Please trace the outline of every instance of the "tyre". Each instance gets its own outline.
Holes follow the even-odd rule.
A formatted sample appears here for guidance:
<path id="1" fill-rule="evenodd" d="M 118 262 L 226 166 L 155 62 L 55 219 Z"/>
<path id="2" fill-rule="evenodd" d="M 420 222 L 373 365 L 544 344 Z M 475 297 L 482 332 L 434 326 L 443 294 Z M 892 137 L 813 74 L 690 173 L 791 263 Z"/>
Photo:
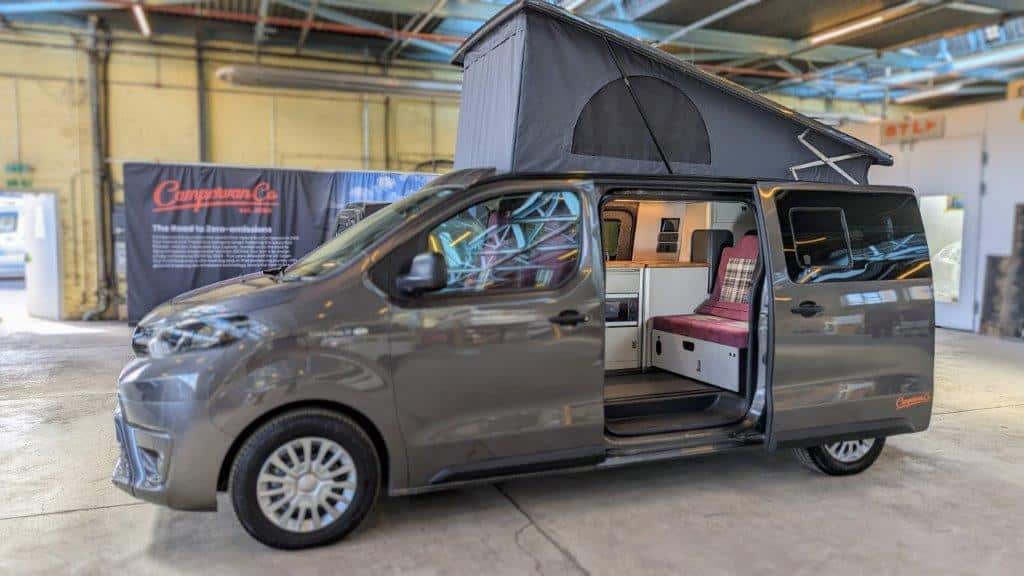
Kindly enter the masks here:
<path id="1" fill-rule="evenodd" d="M 877 459 L 885 445 L 885 437 L 879 437 L 838 442 L 810 448 L 801 448 L 794 450 L 799 461 L 806 466 L 833 476 L 853 475 L 862 472 L 871 466 Z"/>
<path id="2" fill-rule="evenodd" d="M 380 463 L 373 443 L 359 425 L 343 415 L 325 409 L 300 409 L 274 418 L 259 428 L 245 441 L 233 463 L 230 475 L 229 491 L 237 517 L 247 532 L 262 543 L 279 549 L 298 549 L 336 543 L 362 522 L 373 506 L 380 490 Z"/>

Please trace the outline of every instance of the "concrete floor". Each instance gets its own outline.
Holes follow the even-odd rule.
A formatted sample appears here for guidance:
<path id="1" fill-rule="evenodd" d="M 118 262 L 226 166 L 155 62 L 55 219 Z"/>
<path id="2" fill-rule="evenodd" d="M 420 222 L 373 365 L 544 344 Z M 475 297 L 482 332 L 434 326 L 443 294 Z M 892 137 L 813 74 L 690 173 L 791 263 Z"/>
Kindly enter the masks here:
<path id="1" fill-rule="evenodd" d="M 130 355 L 125 325 L 41 322 L 25 319 L 17 286 L 0 286 L 0 574 L 109 573 L 303 574 L 621 574 L 625 573 L 766 574 L 1019 574 L 1024 555 L 1020 524 L 1024 511 L 1024 345 L 1019 343 L 947 331 L 939 332 L 935 415 L 929 432 L 892 438 L 876 465 L 864 475 L 836 480 L 801 468 L 788 453 L 768 454 L 759 449 L 610 471 L 518 481 L 417 497 L 381 501 L 362 529 L 339 545 L 296 553 L 276 552 L 255 542 L 240 528 L 226 499 L 217 513 L 181 513 L 134 501 L 110 485 L 109 475 L 117 454 L 110 418 L 117 372 Z"/>

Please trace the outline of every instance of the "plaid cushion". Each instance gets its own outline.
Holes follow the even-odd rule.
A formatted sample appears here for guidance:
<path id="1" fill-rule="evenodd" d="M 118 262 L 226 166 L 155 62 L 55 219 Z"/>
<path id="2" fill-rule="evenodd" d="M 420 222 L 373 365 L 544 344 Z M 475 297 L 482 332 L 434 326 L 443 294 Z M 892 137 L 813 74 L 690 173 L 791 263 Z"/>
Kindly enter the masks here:
<path id="1" fill-rule="evenodd" d="M 727 263 L 720 295 L 720 301 L 734 303 L 745 303 L 749 302 L 756 259 L 732 258 Z"/>

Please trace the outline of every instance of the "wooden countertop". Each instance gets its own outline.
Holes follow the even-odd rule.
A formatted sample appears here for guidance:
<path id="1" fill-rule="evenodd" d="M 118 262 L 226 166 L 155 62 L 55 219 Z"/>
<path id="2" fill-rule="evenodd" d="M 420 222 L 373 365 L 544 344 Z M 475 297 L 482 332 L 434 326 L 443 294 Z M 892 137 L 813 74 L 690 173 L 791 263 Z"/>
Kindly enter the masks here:
<path id="1" fill-rule="evenodd" d="M 640 261 L 605 261 L 606 268 L 700 268 L 707 268 L 707 263 L 684 262 L 667 260 L 644 260 Z"/>

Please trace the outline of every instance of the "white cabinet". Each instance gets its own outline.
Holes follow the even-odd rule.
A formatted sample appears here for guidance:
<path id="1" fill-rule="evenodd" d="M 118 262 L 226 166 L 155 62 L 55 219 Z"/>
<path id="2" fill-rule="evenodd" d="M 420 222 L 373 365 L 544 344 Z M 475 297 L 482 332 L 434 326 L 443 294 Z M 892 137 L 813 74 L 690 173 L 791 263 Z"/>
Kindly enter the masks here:
<path id="1" fill-rule="evenodd" d="M 740 372 L 740 349 L 713 342 L 685 337 L 672 333 L 653 330 L 653 345 L 652 364 L 656 367 L 735 392 L 739 392 Z"/>
<path id="2" fill-rule="evenodd" d="M 627 293 L 638 294 L 641 288 L 641 268 L 609 268 L 606 272 L 606 281 L 605 292 L 610 293 L 629 294 Z"/>
<path id="3" fill-rule="evenodd" d="M 657 316 L 684 314 L 693 314 L 698 306 L 707 298 L 708 284 L 708 268 L 703 266 L 692 267 L 646 268 L 644 275 L 643 322 L 645 366 L 651 366 L 650 359 L 652 319 Z"/>
<path id="4" fill-rule="evenodd" d="M 640 353 L 639 333 L 636 326 L 631 327 L 610 327 L 605 330 L 605 370 L 634 369 L 639 367 Z"/>

